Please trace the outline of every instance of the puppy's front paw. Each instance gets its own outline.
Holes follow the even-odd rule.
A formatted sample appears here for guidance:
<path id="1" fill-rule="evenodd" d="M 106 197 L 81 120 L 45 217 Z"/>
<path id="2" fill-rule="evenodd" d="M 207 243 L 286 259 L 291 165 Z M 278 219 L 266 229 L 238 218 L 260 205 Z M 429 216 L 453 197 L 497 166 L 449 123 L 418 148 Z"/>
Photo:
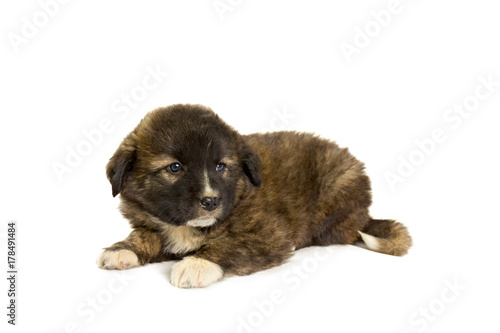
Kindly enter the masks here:
<path id="1" fill-rule="evenodd" d="M 121 249 L 123 250 L 104 250 L 100 256 L 97 261 L 98 267 L 102 269 L 126 269 L 135 267 L 140 265 L 137 255 L 131 250 Z"/>
<path id="2" fill-rule="evenodd" d="M 183 259 L 174 265 L 171 274 L 171 283 L 176 287 L 182 288 L 205 287 L 212 283 L 217 281 L 223 277 L 223 271 L 219 265 L 207 260 L 190 256 Z"/>

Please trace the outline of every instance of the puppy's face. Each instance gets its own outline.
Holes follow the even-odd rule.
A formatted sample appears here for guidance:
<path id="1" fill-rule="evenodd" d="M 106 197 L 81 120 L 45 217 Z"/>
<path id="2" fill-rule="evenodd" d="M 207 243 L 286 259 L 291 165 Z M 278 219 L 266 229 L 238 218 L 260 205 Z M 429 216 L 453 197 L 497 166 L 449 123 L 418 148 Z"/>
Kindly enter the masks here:
<path id="1" fill-rule="evenodd" d="M 165 223 L 198 227 L 206 227 L 211 226 L 224 219 L 232 209 L 237 198 L 249 186 L 260 186 L 258 157 L 245 143 L 240 135 L 221 120 L 210 109 L 195 105 L 174 105 L 169 107 L 157 109 L 149 113 L 140 123 L 124 140 L 107 165 L 107 175 L 112 185 L 114 197 L 120 192 L 122 200 L 129 201 Z"/>

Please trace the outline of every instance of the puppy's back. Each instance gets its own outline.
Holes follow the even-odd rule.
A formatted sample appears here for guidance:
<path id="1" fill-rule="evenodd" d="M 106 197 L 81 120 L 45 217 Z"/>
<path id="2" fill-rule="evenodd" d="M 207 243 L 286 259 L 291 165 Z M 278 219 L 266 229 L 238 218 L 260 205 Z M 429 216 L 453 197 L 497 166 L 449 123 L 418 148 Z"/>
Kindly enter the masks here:
<path id="1" fill-rule="evenodd" d="M 364 164 L 351 155 L 347 148 L 340 148 L 336 143 L 309 133 L 303 133 L 284 131 L 260 134 L 254 134 L 243 136 L 250 147 L 256 151 L 261 162 L 261 169 L 262 185 L 266 187 L 268 191 L 275 190 L 277 196 L 291 198 L 297 206 L 302 202 L 310 207 L 312 199 L 321 203 L 329 200 L 331 192 L 341 190 L 347 186 L 352 188 L 354 184 L 360 189 L 363 195 L 369 194 L 370 188 L 369 180 L 364 171 Z"/>
<path id="2" fill-rule="evenodd" d="M 254 204 L 258 209 L 279 215 L 281 223 L 292 233 L 292 237 L 297 240 L 297 247 L 307 246 L 315 242 L 310 238 L 319 232 L 326 218 L 335 214 L 343 215 L 359 209 L 366 210 L 371 203 L 371 195 L 370 182 L 364 171 L 364 165 L 350 154 L 346 148 L 341 148 L 335 143 L 308 133 L 286 132 L 272 132 L 274 133 L 255 134 L 244 136 L 250 147 L 256 151 L 261 162 L 260 174 L 262 179 L 262 184 L 257 193 Z M 366 212 L 366 218 L 362 223 L 368 223 L 369 218 Z"/>

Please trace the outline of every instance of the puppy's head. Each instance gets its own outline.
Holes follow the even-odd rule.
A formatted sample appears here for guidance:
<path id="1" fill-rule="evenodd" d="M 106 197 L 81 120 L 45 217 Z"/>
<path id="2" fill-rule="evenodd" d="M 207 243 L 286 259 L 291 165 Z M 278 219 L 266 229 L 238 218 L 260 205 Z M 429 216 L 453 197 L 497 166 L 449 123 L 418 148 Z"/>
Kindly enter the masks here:
<path id="1" fill-rule="evenodd" d="M 113 197 L 120 193 L 122 200 L 128 201 L 163 222 L 179 226 L 208 227 L 225 218 L 229 213 L 237 200 L 248 187 L 259 186 L 261 181 L 259 174 L 259 159 L 255 152 L 247 145 L 239 134 L 224 122 L 211 109 L 198 105 L 173 105 L 165 108 L 159 108 L 149 113 L 125 139 L 110 160 L 106 168 L 108 178 L 112 186 Z"/>

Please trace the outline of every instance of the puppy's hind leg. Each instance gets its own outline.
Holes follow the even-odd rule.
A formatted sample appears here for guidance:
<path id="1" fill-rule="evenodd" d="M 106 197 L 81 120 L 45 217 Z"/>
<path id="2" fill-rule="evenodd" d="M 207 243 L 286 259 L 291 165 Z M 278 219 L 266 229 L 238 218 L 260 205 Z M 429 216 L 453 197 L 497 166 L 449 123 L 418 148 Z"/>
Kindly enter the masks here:
<path id="1" fill-rule="evenodd" d="M 135 228 L 124 241 L 118 242 L 107 248 L 106 247 L 97 260 L 98 267 L 104 269 L 127 269 L 153 262 L 171 259 L 173 258 L 165 258 L 162 254 L 162 243 L 159 235 L 155 232 L 145 228 Z"/>
<path id="2" fill-rule="evenodd" d="M 314 245 L 323 246 L 337 244 L 353 244 L 360 240 L 360 235 L 359 231 L 364 229 L 371 219 L 367 209 L 359 209 L 349 213 L 334 213 L 327 216 L 323 221 L 317 233 L 312 238 L 310 245 Z"/>
<path id="3" fill-rule="evenodd" d="M 406 227 L 401 223 L 391 220 L 377 220 L 370 217 L 366 209 L 362 209 L 354 212 L 346 216 L 341 214 L 333 214 L 328 216 L 323 222 L 319 232 L 312 238 L 311 245 L 353 244 L 362 240 L 368 249 L 389 255 L 401 256 L 407 253 L 412 244 L 412 239 Z"/>

